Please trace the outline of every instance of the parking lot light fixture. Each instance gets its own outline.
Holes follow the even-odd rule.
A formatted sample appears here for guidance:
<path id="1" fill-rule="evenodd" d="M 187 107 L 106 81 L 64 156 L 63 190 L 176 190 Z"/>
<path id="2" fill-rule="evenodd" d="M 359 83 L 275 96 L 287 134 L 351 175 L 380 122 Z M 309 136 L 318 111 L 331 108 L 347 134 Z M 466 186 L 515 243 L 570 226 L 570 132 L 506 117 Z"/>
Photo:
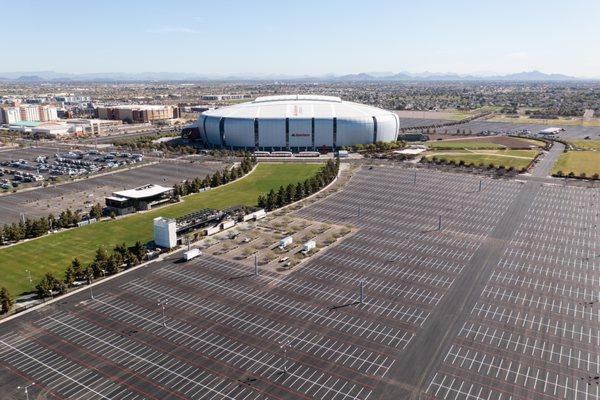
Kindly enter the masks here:
<path id="1" fill-rule="evenodd" d="M 31 385 L 23 386 L 18 386 L 17 389 L 23 389 L 25 394 L 26 400 L 29 400 L 28 389 L 28 387 L 32 386 L 34 384 L 29 384 Z"/>
<path id="2" fill-rule="evenodd" d="M 359 282 L 359 302 L 360 304 L 364 304 L 364 279 L 361 279 Z"/>
<path id="3" fill-rule="evenodd" d="M 438 217 L 438 231 L 441 231 L 442 229 L 442 217 L 440 214 Z"/>
<path id="4" fill-rule="evenodd" d="M 165 307 L 168 303 L 166 299 L 162 300 L 158 300 L 158 305 L 161 306 L 162 312 L 162 321 L 163 327 L 166 327 L 165 311 Z"/>

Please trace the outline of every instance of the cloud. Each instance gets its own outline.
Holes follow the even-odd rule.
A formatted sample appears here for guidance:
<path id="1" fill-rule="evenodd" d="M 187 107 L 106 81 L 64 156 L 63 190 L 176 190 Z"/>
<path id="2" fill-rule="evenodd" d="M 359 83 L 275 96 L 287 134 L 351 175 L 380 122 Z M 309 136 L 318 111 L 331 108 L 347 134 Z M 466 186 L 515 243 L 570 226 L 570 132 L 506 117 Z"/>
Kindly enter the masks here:
<path id="1" fill-rule="evenodd" d="M 149 30 L 149 32 L 154 33 L 175 33 L 194 34 L 198 34 L 201 32 L 195 29 L 182 26 L 163 26 L 155 29 Z"/>

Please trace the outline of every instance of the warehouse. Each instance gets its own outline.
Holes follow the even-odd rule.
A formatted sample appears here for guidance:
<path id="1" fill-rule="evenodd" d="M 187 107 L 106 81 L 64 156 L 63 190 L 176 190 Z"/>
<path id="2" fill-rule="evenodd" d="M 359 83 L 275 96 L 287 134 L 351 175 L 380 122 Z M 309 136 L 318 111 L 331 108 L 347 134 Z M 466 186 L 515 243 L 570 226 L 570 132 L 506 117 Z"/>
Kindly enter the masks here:
<path id="1" fill-rule="evenodd" d="M 254 101 L 207 111 L 200 116 L 197 122 L 199 138 L 209 145 L 220 147 L 277 150 L 285 149 L 296 150 L 318 149 L 323 148 L 334 149 L 339 147 L 373 143 L 379 141 L 390 142 L 396 140 L 399 128 L 399 117 L 391 112 L 378 108 L 357 103 L 342 101 L 339 97 L 307 95 L 282 95 L 276 96 L 259 97 Z"/>

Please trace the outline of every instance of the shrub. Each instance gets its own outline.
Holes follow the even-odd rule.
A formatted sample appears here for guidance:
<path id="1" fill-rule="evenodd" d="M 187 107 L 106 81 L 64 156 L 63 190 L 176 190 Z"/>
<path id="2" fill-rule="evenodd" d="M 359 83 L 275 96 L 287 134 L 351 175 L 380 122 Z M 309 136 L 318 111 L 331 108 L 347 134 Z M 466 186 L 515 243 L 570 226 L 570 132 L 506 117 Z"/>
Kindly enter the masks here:
<path id="1" fill-rule="evenodd" d="M 556 172 L 555 176 L 559 177 L 563 177 L 564 175 L 563 171 L 561 170 L 560 170 Z"/>

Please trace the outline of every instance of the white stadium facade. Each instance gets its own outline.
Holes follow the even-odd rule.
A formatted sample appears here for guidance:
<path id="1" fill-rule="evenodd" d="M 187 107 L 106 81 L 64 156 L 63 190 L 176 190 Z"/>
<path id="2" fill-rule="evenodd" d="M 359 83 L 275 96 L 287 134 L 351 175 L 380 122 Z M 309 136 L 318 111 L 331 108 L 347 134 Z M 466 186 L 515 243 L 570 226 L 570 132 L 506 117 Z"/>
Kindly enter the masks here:
<path id="1" fill-rule="evenodd" d="M 379 141 L 388 142 L 397 140 L 399 128 L 399 120 L 397 115 L 389 111 L 374 107 L 342 100 L 338 97 L 309 95 L 281 95 L 275 96 L 258 97 L 254 101 L 207 111 L 198 118 L 197 125 L 199 138 L 209 145 L 217 147 L 274 150 L 301 150 L 338 147 L 373 143 Z"/>

